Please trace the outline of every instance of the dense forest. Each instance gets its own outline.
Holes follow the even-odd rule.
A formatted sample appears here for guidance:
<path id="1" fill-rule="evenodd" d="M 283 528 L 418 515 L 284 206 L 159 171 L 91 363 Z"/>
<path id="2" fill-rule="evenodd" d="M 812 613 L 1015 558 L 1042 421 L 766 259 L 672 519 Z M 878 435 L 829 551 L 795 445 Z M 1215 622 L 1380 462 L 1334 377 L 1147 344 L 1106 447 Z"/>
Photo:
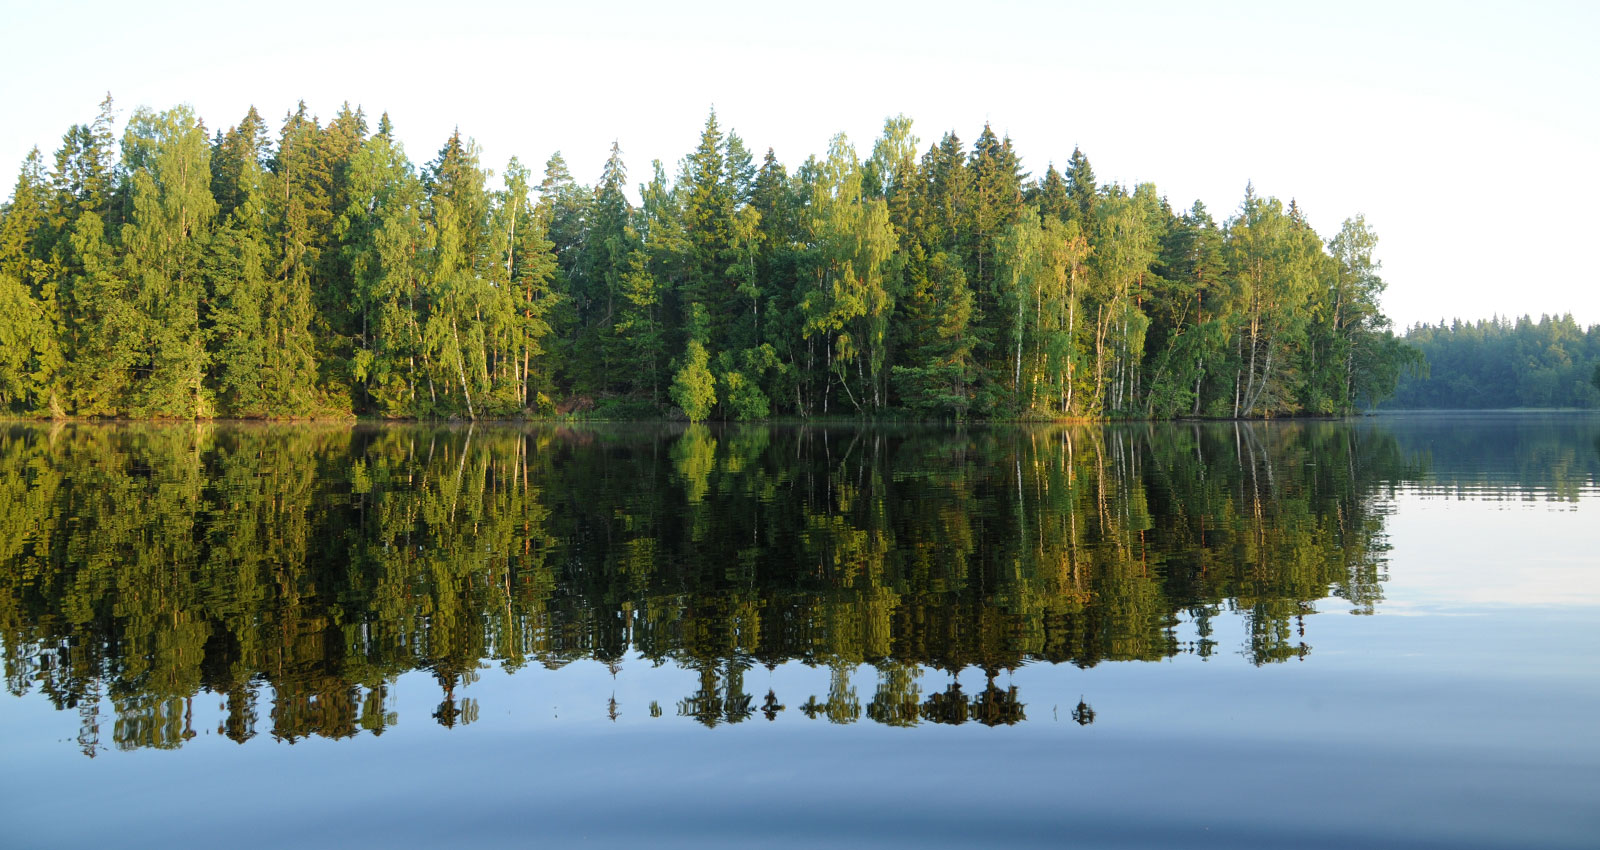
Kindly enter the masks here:
<path id="1" fill-rule="evenodd" d="M 1556 317 L 1481 320 L 1475 323 L 1419 324 L 1409 329 L 1403 340 L 1426 357 L 1427 371 L 1401 376 L 1396 394 L 1387 407 L 1416 409 L 1551 408 L 1600 408 L 1600 325 L 1581 328 L 1570 314 Z"/>
<path id="2" fill-rule="evenodd" d="M 118 144 L 109 96 L 94 119 L 68 129 L 52 161 L 34 149 L 0 217 L 0 412 L 40 416 L 194 418 L 535 416 L 559 413 L 649 417 L 683 412 L 689 419 L 891 415 L 923 418 L 1234 417 L 1345 413 L 1389 395 L 1410 355 L 1381 315 L 1374 231 L 1357 215 L 1325 241 L 1296 205 L 1247 190 L 1236 212 L 1219 222 L 1201 203 L 1175 210 L 1153 185 L 1100 184 L 1081 150 L 1032 178 L 1012 143 L 985 125 L 970 148 L 950 132 L 923 150 L 908 118 L 892 117 L 864 157 L 842 133 L 791 171 L 769 149 L 760 157 L 712 112 L 697 145 L 672 171 L 656 160 L 633 201 L 618 145 L 593 186 L 580 185 L 557 152 L 539 176 L 514 157 L 498 177 L 482 163 L 475 142 L 454 132 L 423 167 L 411 162 L 386 114 L 375 123 L 348 105 L 324 123 L 300 104 L 274 131 L 254 108 L 226 130 L 211 131 L 189 107 L 134 110 Z"/>
<path id="3" fill-rule="evenodd" d="M 424 670 L 438 681 L 438 723 L 470 722 L 476 710 L 467 687 L 484 667 L 671 664 L 696 673 L 689 693 L 661 694 L 678 715 L 710 726 L 755 718 L 759 667 L 796 662 L 830 671 L 825 692 L 768 694 L 766 705 L 837 723 L 1012 722 L 1024 718 L 1025 694 L 994 684 L 997 674 L 1032 662 L 1074 665 L 1232 656 L 1257 665 L 1297 661 L 1312 653 L 1318 608 L 1373 614 L 1386 580 L 1385 495 L 1424 471 L 1385 430 L 1293 423 L 946 428 L 770 427 L 761 425 L 459 426 L 14 424 L 0 429 L 0 632 L 7 689 L 80 713 L 82 747 L 180 747 L 192 736 L 193 703 L 226 703 L 218 732 L 240 741 L 264 731 L 281 740 L 381 732 L 398 721 L 389 697 L 400 675 Z M 989 686 L 963 692 L 960 671 L 981 669 Z"/>

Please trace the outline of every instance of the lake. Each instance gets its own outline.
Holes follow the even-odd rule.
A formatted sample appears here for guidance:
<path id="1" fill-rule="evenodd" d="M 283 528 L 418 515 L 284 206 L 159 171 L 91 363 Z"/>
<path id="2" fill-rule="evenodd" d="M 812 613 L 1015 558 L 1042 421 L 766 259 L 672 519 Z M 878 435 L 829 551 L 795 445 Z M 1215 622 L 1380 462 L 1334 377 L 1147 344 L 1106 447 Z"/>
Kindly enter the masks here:
<path id="1" fill-rule="evenodd" d="M 1596 847 L 1600 823 L 1600 416 L 1508 414 L 1380 417 L 1341 422 L 864 428 L 626 425 L 0 425 L 0 628 L 7 693 L 0 696 L 0 788 L 8 846 L 294 845 L 649 846 Z"/>

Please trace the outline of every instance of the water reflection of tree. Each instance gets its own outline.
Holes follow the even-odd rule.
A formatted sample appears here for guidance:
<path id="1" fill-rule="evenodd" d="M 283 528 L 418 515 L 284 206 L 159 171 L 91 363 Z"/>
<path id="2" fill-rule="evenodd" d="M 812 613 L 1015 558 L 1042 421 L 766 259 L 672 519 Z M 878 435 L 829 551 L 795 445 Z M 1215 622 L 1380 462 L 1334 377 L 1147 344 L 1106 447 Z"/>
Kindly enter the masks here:
<path id="1" fill-rule="evenodd" d="M 743 675 L 748 665 L 730 659 L 720 665 L 714 661 L 701 661 L 698 670 L 700 687 L 697 691 L 679 702 L 678 713 L 682 716 L 690 717 L 709 727 L 724 723 L 738 723 L 750 717 L 755 711 L 751 696 L 744 691 Z"/>
<path id="2" fill-rule="evenodd" d="M 971 697 L 955 685 L 923 695 L 927 676 L 1046 662 L 1078 665 L 1215 653 L 1212 620 L 1237 613 L 1249 627 L 1241 651 L 1255 664 L 1305 657 L 1304 615 L 1330 593 L 1369 613 L 1380 602 L 1384 551 L 1379 486 L 1414 474 L 1381 429 L 1258 422 L 1220 426 L 883 431 L 696 427 L 675 431 L 389 427 L 12 427 L 0 433 L 0 622 L 10 691 L 38 690 L 59 707 L 80 711 L 80 746 L 98 749 L 101 705 L 110 699 L 118 746 L 178 747 L 192 732 L 190 699 L 204 691 L 223 696 L 222 734 L 248 741 L 265 715 L 276 739 L 380 733 L 396 722 L 387 687 L 401 672 L 431 670 L 441 685 L 440 723 L 468 721 L 471 703 L 455 693 L 485 665 L 558 667 L 583 658 L 617 666 L 634 655 L 695 670 L 700 684 L 678 711 L 708 725 L 741 721 L 759 709 L 743 682 L 750 667 L 796 661 L 829 669 L 830 689 L 799 708 L 835 722 L 1017 722 L 1024 714 L 1015 690 L 993 684 Z M 876 670 L 877 687 L 864 707 L 852 681 L 857 670 Z"/>

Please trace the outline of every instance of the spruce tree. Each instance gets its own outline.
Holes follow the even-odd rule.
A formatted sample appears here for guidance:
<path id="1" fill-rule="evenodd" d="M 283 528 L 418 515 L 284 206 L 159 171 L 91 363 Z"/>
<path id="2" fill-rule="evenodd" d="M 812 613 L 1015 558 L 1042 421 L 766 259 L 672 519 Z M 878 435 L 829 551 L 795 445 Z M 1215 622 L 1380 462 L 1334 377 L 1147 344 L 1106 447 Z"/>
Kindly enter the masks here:
<path id="1" fill-rule="evenodd" d="M 0 275 L 6 275 L 31 289 L 36 289 L 44 283 L 48 275 L 48 264 L 39 251 L 41 238 L 45 235 L 49 217 L 50 192 L 44 168 L 44 160 L 38 148 L 34 148 L 24 160 L 10 200 L 0 212 Z"/>
<path id="2" fill-rule="evenodd" d="M 135 369 L 145 350 L 142 339 L 144 320 L 137 307 L 124 268 L 106 238 L 107 228 L 98 215 L 86 212 L 75 221 L 63 255 L 66 268 L 66 291 L 70 293 L 70 358 L 64 369 L 67 407 L 77 416 L 127 415 L 131 411 Z"/>
<path id="3" fill-rule="evenodd" d="M 1088 228 L 1093 220 L 1094 206 L 1098 192 L 1095 175 L 1087 158 L 1080 149 L 1075 147 L 1065 176 L 1066 192 L 1074 209 L 1068 214 L 1079 221 L 1081 226 Z"/>
<path id="4" fill-rule="evenodd" d="M 551 243 L 557 266 L 553 285 L 560 298 L 551 317 L 552 333 L 549 347 L 559 382 L 569 386 L 575 383 L 573 374 L 574 349 L 583 330 L 578 313 L 588 289 L 583 260 L 592 194 L 576 184 L 561 153 L 557 151 L 548 159 L 539 189 L 540 196 L 535 213 L 546 236 Z"/>
<path id="5" fill-rule="evenodd" d="M 269 355 L 263 379 L 269 396 L 289 403 L 295 415 L 302 415 L 316 406 L 316 359 L 312 325 L 315 309 L 313 295 L 321 253 L 328 248 L 333 221 L 331 178 L 321 147 L 322 128 L 302 100 L 296 111 L 286 117 L 270 167 L 272 175 L 268 197 L 273 243 L 272 295 L 262 310 Z"/>
<path id="6" fill-rule="evenodd" d="M 55 330 L 46 305 L 32 295 L 22 283 L 9 275 L 0 274 L 0 413 L 52 413 L 58 415 L 64 411 L 54 397 L 54 378 L 60 364 Z"/>
<path id="7" fill-rule="evenodd" d="M 972 343 L 968 330 L 974 302 L 960 263 L 942 251 L 924 259 L 922 245 L 913 243 L 907 268 L 906 294 L 901 318 L 904 325 L 901 362 L 892 369 L 894 386 L 904 406 L 926 415 L 963 419 L 972 407 Z"/>
<path id="8" fill-rule="evenodd" d="M 796 388 L 804 358 L 805 342 L 801 332 L 803 322 L 798 313 L 799 284 L 798 275 L 803 249 L 799 227 L 799 212 L 803 199 L 797 194 L 787 171 L 769 147 L 756 177 L 751 206 L 759 215 L 760 247 L 756 261 L 756 278 L 761 290 L 760 343 L 771 347 L 782 368 L 770 371 L 761 387 L 769 399 L 786 407 L 797 397 Z"/>
<path id="9" fill-rule="evenodd" d="M 736 209 L 742 207 L 751 202 L 757 170 L 753 160 L 753 156 L 738 133 L 730 129 L 725 142 L 725 168 L 730 198 Z"/>
<path id="10" fill-rule="evenodd" d="M 427 395 L 419 399 L 419 387 L 426 387 L 428 378 L 422 371 L 421 328 L 427 309 L 423 286 L 431 237 L 424 223 L 424 190 L 421 181 L 390 132 L 381 131 L 364 143 L 348 170 L 348 202 L 336 226 L 352 277 L 354 309 L 359 313 L 359 332 L 351 360 L 353 381 L 359 387 L 363 408 L 384 415 L 418 415 L 426 409 Z"/>
<path id="11" fill-rule="evenodd" d="M 546 341 L 553 335 L 551 319 L 562 297 L 554 285 L 559 271 L 554 245 L 547 235 L 546 220 L 530 210 L 528 227 L 522 228 L 513 244 L 512 291 L 515 297 L 517 348 L 522 359 L 521 383 L 518 389 L 519 402 L 522 408 L 548 412 L 549 408 L 547 392 L 553 391 L 551 377 L 555 369 L 546 353 Z"/>
<path id="12" fill-rule="evenodd" d="M 638 247 L 637 235 L 631 223 L 633 211 L 625 193 L 627 175 L 619 144 L 614 142 L 594 193 L 585 245 L 583 291 L 573 293 L 580 329 L 572 354 L 574 373 L 586 391 L 601 391 L 614 374 L 612 365 L 623 276 L 629 272 L 632 254 Z"/>
<path id="13" fill-rule="evenodd" d="M 683 221 L 689 245 L 688 276 L 680 295 L 686 312 L 696 303 L 704 309 L 707 321 L 703 342 L 713 355 L 727 347 L 727 330 L 736 308 L 727 272 L 733 234 L 734 196 L 726 170 L 723 138 L 714 109 L 708 117 L 697 148 L 686 161 Z"/>
<path id="14" fill-rule="evenodd" d="M 1042 218 L 1054 218 L 1064 222 L 1070 218 L 1073 205 L 1068 193 L 1065 179 L 1052 163 L 1048 167 L 1045 177 L 1030 191 L 1028 201 L 1035 206 Z"/>
<path id="15" fill-rule="evenodd" d="M 275 289 L 269 275 L 274 260 L 269 232 L 265 126 L 253 106 L 239 125 L 227 131 L 213 151 L 212 191 L 219 200 L 219 225 L 209 247 L 206 272 L 212 294 L 210 318 L 211 347 L 215 352 L 214 383 L 221 412 L 234 416 L 259 417 L 308 413 L 310 397 L 285 396 L 279 383 L 268 380 L 279 353 L 274 351 L 277 340 L 269 324 Z"/>
<path id="16" fill-rule="evenodd" d="M 1020 165 L 1008 140 L 998 138 L 986 124 L 967 161 L 970 176 L 971 200 L 964 223 L 965 241 L 964 249 L 969 260 L 969 280 L 973 288 L 978 322 L 975 329 L 978 347 L 983 353 L 985 394 L 991 404 L 1000 404 L 999 398 L 1015 393 L 1015 377 L 1008 366 L 1014 358 L 1005 341 L 1014 322 L 1010 305 L 1006 303 L 1008 282 L 998 279 L 997 242 L 1010 229 L 1022 208 Z"/>
<path id="17" fill-rule="evenodd" d="M 250 180 L 259 181 L 270 156 L 270 145 L 265 124 L 255 107 L 251 106 L 246 115 L 237 126 L 220 136 L 212 151 L 212 193 L 218 204 L 218 215 L 223 218 L 230 215 L 245 202 L 247 194 L 264 190 L 264 185 L 248 185 Z"/>
<path id="18" fill-rule="evenodd" d="M 673 311 L 679 291 L 687 280 L 690 252 L 689 241 L 684 228 L 680 188 L 670 182 L 660 161 L 654 160 L 651 181 L 640 186 L 641 204 L 638 218 L 643 256 L 630 256 L 629 272 L 624 278 L 626 301 L 623 320 L 618 328 L 628 358 L 642 369 L 633 375 L 632 388 L 636 391 L 649 390 L 652 401 L 658 401 L 659 389 L 666 381 L 669 352 L 681 349 L 689 338 L 687 330 Z"/>

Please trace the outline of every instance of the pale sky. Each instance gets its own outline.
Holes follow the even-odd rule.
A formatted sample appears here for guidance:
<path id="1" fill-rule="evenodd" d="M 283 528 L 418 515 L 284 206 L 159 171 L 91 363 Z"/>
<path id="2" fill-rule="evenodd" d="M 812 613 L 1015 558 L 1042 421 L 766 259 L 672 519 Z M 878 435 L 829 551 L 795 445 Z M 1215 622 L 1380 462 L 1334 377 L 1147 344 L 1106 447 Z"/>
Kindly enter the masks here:
<path id="1" fill-rule="evenodd" d="M 1600 3 L 1198 3 L 942 2 L 662 3 L 384 2 L 25 2 L 6 0 L 7 49 L 0 53 L 0 178 L 8 197 L 22 159 L 35 144 L 49 157 L 70 124 L 89 121 L 108 90 L 125 118 L 134 107 L 191 104 L 213 130 L 234 125 L 254 103 L 275 129 L 300 98 L 325 119 L 348 100 L 375 118 L 387 110 L 414 163 L 430 161 L 455 125 L 482 144 L 485 165 L 499 172 L 514 154 L 539 173 L 552 151 L 561 150 L 579 181 L 594 183 L 613 139 L 620 140 L 633 183 L 647 179 L 652 158 L 673 165 L 693 148 L 710 107 L 760 155 L 769 145 L 791 169 L 843 130 L 865 155 L 889 115 L 910 115 L 923 149 L 952 128 L 969 148 L 985 121 L 1012 138 L 1034 176 L 1081 146 L 1102 181 L 1151 182 L 1178 208 L 1201 199 L 1220 220 L 1236 211 L 1248 180 L 1263 194 L 1298 200 L 1319 232 L 1330 237 L 1346 218 L 1362 212 L 1381 238 L 1386 310 L 1400 328 L 1421 319 L 1571 312 L 1583 323 L 1600 323 L 1600 265 L 1590 259 L 1600 178 Z"/>

